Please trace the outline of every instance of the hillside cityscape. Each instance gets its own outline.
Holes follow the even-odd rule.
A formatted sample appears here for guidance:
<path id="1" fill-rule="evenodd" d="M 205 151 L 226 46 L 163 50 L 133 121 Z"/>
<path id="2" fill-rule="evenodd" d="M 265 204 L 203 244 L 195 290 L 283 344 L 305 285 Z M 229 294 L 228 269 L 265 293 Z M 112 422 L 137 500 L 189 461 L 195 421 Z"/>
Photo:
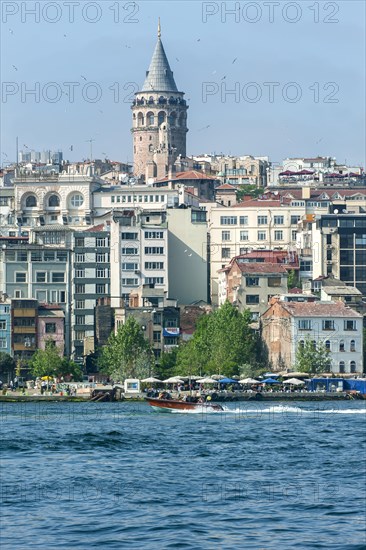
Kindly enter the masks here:
<path id="1" fill-rule="evenodd" d="M 0 176 L 0 352 L 11 356 L 18 367 L 18 374 L 26 376 L 34 353 L 53 344 L 60 355 L 78 365 L 83 374 L 94 380 L 103 380 L 99 359 L 104 348 L 131 317 L 136 321 L 154 356 L 142 373 L 168 375 L 174 363 L 201 375 L 217 367 L 225 375 L 238 375 L 243 365 L 249 372 L 289 372 L 297 367 L 301 350 L 311 345 L 318 364 L 304 365 L 304 370 L 356 376 L 364 372 L 363 339 L 366 310 L 366 176 L 363 167 L 346 165 L 328 156 L 286 158 L 278 166 L 267 156 L 217 154 L 201 153 L 187 157 L 186 144 L 189 125 L 188 106 L 184 92 L 178 89 L 163 46 L 159 24 L 157 41 L 146 77 L 131 106 L 133 163 L 94 158 L 90 139 L 90 158 L 69 162 L 66 151 L 42 151 L 23 145 L 17 148 L 17 162 L 3 164 Z M 227 314 L 226 328 L 230 328 L 231 317 L 239 315 L 252 348 L 238 347 L 232 357 L 219 355 L 216 363 L 209 366 L 210 357 L 194 356 L 192 343 L 199 340 L 207 318 L 221 310 Z M 228 330 L 227 343 L 233 349 L 235 331 Z M 2 372 L 4 382 L 14 377 L 14 371 Z"/>

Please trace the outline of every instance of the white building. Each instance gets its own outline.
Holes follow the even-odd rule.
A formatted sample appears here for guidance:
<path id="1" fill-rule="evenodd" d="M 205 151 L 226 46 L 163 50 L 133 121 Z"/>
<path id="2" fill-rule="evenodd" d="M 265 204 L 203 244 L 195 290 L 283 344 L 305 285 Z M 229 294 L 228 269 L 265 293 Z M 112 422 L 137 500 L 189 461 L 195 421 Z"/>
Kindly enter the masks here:
<path id="1" fill-rule="evenodd" d="M 363 373 L 363 338 L 362 315 L 347 306 L 342 302 L 287 302 L 278 300 L 274 302 L 262 316 L 262 336 L 267 346 L 269 359 L 274 369 L 293 368 L 296 361 L 296 354 L 298 347 L 304 343 L 307 338 L 317 343 L 322 342 L 329 352 L 331 359 L 331 371 L 335 373 Z"/>

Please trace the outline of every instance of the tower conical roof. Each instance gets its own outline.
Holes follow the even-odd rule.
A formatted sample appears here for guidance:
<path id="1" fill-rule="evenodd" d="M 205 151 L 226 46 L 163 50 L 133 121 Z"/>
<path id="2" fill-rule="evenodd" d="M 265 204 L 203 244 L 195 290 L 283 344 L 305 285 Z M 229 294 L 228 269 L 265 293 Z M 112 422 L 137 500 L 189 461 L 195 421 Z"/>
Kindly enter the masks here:
<path id="1" fill-rule="evenodd" d="M 174 80 L 173 73 L 170 68 L 169 63 L 160 36 L 160 24 L 159 22 L 158 39 L 146 77 L 141 91 L 146 92 L 152 91 L 161 92 L 177 92 L 178 90 Z"/>

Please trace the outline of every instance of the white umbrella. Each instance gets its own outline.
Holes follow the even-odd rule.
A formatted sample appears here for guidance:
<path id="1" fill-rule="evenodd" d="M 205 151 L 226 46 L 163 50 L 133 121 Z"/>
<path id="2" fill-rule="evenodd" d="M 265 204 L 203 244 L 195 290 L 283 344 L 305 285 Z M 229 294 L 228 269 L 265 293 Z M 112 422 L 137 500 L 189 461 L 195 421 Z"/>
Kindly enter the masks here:
<path id="1" fill-rule="evenodd" d="M 255 384 L 260 383 L 256 380 L 251 378 L 247 378 L 245 379 L 239 380 L 239 383 L 242 384 Z"/>
<path id="2" fill-rule="evenodd" d="M 301 380 L 295 378 L 291 378 L 283 382 L 283 384 L 301 385 L 305 384 L 305 382 Z"/>
<path id="3" fill-rule="evenodd" d="M 170 383 L 168 384 L 173 383 L 173 384 L 176 383 L 183 383 L 183 380 L 179 379 L 181 378 L 176 377 L 173 377 L 169 378 L 163 381 L 165 383 Z"/>
<path id="4" fill-rule="evenodd" d="M 141 382 L 146 383 L 154 383 L 161 382 L 161 380 L 153 377 L 151 377 L 141 380 Z"/>
<path id="5" fill-rule="evenodd" d="M 221 375 L 212 375 L 211 377 L 212 379 L 219 380 L 225 378 L 225 376 Z"/>
<path id="6" fill-rule="evenodd" d="M 217 380 L 216 380 L 212 378 L 202 378 L 197 380 L 197 383 L 204 384 L 210 384 L 217 383 Z"/>
<path id="7" fill-rule="evenodd" d="M 288 372 L 290 373 L 286 373 L 282 376 L 285 378 L 285 377 L 288 378 L 303 377 L 307 377 L 308 375 L 308 373 L 296 372 Z"/>

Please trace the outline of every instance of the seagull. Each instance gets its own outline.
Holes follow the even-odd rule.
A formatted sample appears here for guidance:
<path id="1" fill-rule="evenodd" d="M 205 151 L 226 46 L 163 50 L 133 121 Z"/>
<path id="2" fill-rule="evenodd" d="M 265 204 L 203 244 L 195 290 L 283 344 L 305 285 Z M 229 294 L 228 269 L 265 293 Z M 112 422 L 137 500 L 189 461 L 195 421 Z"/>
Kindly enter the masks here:
<path id="1" fill-rule="evenodd" d="M 179 60 L 180 59 L 176 58 L 176 61 L 179 62 Z"/>
<path id="2" fill-rule="evenodd" d="M 223 77 L 222 77 L 221 81 L 222 80 L 226 79 L 226 75 Z"/>
<path id="3" fill-rule="evenodd" d="M 67 35 L 65 34 L 62 36 L 67 37 Z"/>
<path id="4" fill-rule="evenodd" d="M 18 71 L 18 68 L 14 65 L 12 65 L 13 68 L 17 71 Z"/>
<path id="5" fill-rule="evenodd" d="M 233 65 L 236 61 L 238 59 L 236 58 L 235 58 L 232 62 Z"/>
<path id="6" fill-rule="evenodd" d="M 320 143 L 323 139 L 324 138 L 320 138 L 317 142 L 316 140 L 316 144 Z"/>
<path id="7" fill-rule="evenodd" d="M 15 32 L 13 30 L 9 28 L 9 32 L 12 34 Z"/>
<path id="8" fill-rule="evenodd" d="M 192 255 L 192 253 L 188 254 L 189 257 L 193 256 Z"/>
<path id="9" fill-rule="evenodd" d="M 198 40 L 197 38 L 197 42 L 200 42 L 201 41 L 200 37 Z"/>
<path id="10" fill-rule="evenodd" d="M 185 249 L 184 252 L 185 253 L 189 250 L 187 249 Z"/>
<path id="11" fill-rule="evenodd" d="M 201 131 L 210 127 L 210 125 L 208 125 L 204 127 L 199 129 L 198 131 Z"/>
<path id="12" fill-rule="evenodd" d="M 86 82 L 87 80 L 87 78 L 85 76 L 81 75 L 81 79 L 82 77 Z"/>

